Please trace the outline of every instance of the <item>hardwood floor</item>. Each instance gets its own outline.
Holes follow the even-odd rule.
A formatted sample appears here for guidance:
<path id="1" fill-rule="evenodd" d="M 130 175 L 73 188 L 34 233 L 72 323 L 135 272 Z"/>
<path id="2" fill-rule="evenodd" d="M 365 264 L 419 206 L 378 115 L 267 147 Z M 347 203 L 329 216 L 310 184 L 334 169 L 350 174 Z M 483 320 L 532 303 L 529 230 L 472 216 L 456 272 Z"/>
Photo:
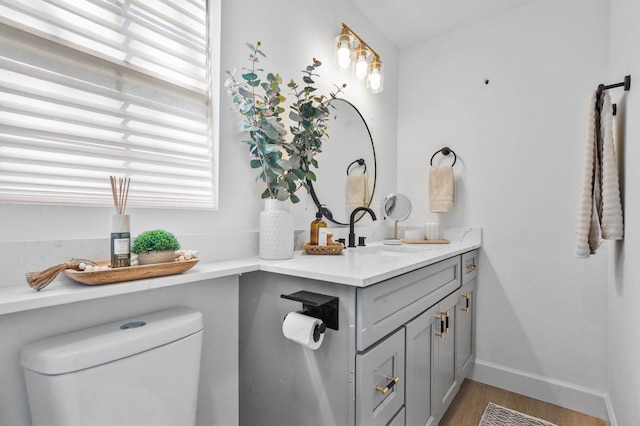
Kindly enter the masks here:
<path id="1" fill-rule="evenodd" d="M 438 426 L 477 426 L 488 402 L 490 402 L 554 423 L 559 426 L 606 426 L 603 420 L 534 399 L 481 383 L 466 379 L 463 383 L 459 392 L 440 422 Z"/>

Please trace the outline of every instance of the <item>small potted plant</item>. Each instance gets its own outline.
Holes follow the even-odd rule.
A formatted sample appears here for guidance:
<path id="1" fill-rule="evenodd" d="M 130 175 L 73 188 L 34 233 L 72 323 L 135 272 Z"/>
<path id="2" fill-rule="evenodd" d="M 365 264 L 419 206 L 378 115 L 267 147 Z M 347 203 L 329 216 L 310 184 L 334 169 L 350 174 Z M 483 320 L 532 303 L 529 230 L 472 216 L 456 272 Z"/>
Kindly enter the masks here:
<path id="1" fill-rule="evenodd" d="M 134 240 L 131 248 L 131 252 L 138 255 L 138 262 L 140 265 L 170 262 L 174 261 L 176 257 L 175 251 L 180 249 L 180 244 L 174 235 L 167 231 L 158 229 L 146 231 L 137 236 Z"/>

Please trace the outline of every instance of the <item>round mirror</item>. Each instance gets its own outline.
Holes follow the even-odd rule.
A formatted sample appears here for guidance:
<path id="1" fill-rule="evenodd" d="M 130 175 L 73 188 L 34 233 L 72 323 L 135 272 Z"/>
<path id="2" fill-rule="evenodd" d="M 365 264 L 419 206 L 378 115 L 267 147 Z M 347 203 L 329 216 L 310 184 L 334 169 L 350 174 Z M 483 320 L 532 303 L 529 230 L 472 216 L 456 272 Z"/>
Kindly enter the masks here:
<path id="1" fill-rule="evenodd" d="M 405 195 L 401 194 L 390 194 L 385 198 L 383 203 L 385 214 L 386 216 L 395 221 L 402 221 L 408 218 L 411 212 L 412 208 L 411 202 Z"/>
<path id="2" fill-rule="evenodd" d="M 362 115 L 354 105 L 344 99 L 336 98 L 332 103 L 333 109 L 328 131 L 330 137 L 322 146 L 322 152 L 318 154 L 319 167 L 313 171 L 316 175 L 316 182 L 308 181 L 311 195 L 316 205 L 326 219 L 334 223 L 342 225 L 348 225 L 351 212 L 354 208 L 361 206 L 369 207 L 375 190 L 377 174 L 377 168 L 375 150 L 370 131 Z M 359 215 L 358 220 L 364 215 Z"/>
<path id="3" fill-rule="evenodd" d="M 412 209 L 411 201 L 403 194 L 391 194 L 384 198 L 383 205 L 385 216 L 394 221 L 394 241 L 398 241 L 398 227 L 397 225 L 398 221 L 402 221 L 408 218 Z M 388 241 L 384 243 L 391 243 Z"/>

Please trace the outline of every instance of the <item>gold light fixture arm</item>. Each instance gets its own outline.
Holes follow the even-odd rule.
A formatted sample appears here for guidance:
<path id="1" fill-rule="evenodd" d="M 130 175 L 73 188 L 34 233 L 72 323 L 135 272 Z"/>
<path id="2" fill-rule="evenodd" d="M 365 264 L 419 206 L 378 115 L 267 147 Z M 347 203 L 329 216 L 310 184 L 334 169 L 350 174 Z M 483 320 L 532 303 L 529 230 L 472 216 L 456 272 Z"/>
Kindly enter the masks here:
<path id="1" fill-rule="evenodd" d="M 378 53 L 359 36 L 350 28 L 343 22 L 344 23 L 341 23 L 343 29 L 342 32 L 343 34 L 346 30 L 346 34 L 347 33 L 354 37 L 359 43 L 369 51 L 371 52 L 374 57 L 374 61 L 381 62 L 380 57 Z"/>

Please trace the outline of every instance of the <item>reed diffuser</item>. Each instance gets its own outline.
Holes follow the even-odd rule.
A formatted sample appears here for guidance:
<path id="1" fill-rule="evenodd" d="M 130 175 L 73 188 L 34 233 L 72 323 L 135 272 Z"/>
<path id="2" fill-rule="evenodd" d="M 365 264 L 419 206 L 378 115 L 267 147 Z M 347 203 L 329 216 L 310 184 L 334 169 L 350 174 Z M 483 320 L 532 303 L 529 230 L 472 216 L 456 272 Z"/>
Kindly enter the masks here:
<path id="1" fill-rule="evenodd" d="M 117 178 L 114 176 L 110 176 L 110 180 L 114 204 L 117 213 L 111 217 L 111 237 L 110 241 L 111 249 L 111 268 L 127 267 L 130 266 L 130 225 L 129 216 L 125 214 L 126 205 L 129 191 L 130 178 Z"/>

